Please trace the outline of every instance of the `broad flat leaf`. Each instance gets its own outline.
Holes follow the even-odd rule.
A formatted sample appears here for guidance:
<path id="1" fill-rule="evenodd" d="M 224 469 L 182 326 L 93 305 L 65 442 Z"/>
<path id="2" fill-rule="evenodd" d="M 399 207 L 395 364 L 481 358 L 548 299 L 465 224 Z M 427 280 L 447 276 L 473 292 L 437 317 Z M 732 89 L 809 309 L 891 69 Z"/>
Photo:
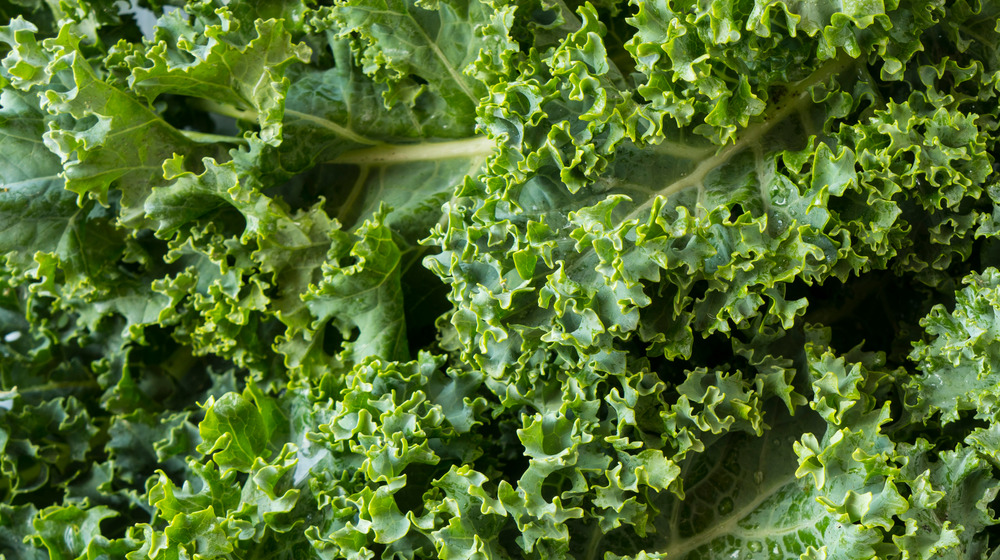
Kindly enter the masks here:
<path id="1" fill-rule="evenodd" d="M 807 480 L 796 478 L 791 444 L 808 425 L 786 417 L 760 438 L 737 433 L 714 444 L 687 467 L 684 501 L 672 500 L 665 503 L 656 522 L 660 535 L 647 550 L 659 552 L 666 558 L 705 559 L 736 556 L 750 558 L 797 557 L 810 554 L 810 549 L 824 550 L 826 559 L 876 558 L 875 546 L 881 539 L 877 532 L 864 526 L 841 522 L 831 517 L 817 500 L 820 495 Z"/>
<path id="2" fill-rule="evenodd" d="M 41 560 L 49 557 L 46 551 L 42 548 L 35 547 L 24 541 L 35 532 L 32 521 L 38 513 L 36 508 L 30 504 L 18 506 L 11 506 L 3 503 L 0 507 L 0 545 L 0 556 L 6 560 L 24 559 L 29 560 Z"/>
<path id="3" fill-rule="evenodd" d="M 390 229 L 382 223 L 384 212 L 379 212 L 356 231 L 358 239 L 347 254 L 329 254 L 328 258 L 334 265 L 324 265 L 323 279 L 302 298 L 317 321 L 313 328 L 321 326 L 332 318 L 336 327 L 350 343 L 347 350 L 351 362 L 370 356 L 384 356 L 391 359 L 405 359 L 409 353 L 406 338 L 400 279 L 400 251 L 393 241 Z M 360 331 L 356 338 L 350 334 L 354 327 Z M 353 261 L 353 265 L 347 265 L 346 261 Z"/>
<path id="4" fill-rule="evenodd" d="M 212 397 L 205 404 L 205 419 L 198 425 L 203 442 L 198 449 L 204 453 L 212 453 L 215 461 L 224 471 L 235 469 L 242 472 L 249 471 L 255 459 L 264 451 L 267 440 L 266 428 L 259 409 L 255 404 L 237 393 L 228 393 L 217 401 Z"/>
<path id="5" fill-rule="evenodd" d="M 63 189 L 62 168 L 59 159 L 44 146 L 42 136 L 46 128 L 46 114 L 39 108 L 37 95 L 21 92 L 12 88 L 4 88 L 0 98 L 0 195 L 0 249 L 7 257 L 7 266 L 14 271 L 31 269 L 35 251 L 54 252 L 67 231 L 72 231 L 75 215 L 80 222 L 87 216 L 75 203 L 75 196 Z"/>
<path id="6" fill-rule="evenodd" d="M 102 520 L 113 517 L 117 514 L 108 508 L 101 506 L 88 509 L 82 509 L 75 506 L 53 506 L 41 511 L 32 523 L 38 532 L 40 540 L 48 551 L 51 560 L 73 560 L 82 555 L 90 543 L 101 534 L 100 524 Z"/>

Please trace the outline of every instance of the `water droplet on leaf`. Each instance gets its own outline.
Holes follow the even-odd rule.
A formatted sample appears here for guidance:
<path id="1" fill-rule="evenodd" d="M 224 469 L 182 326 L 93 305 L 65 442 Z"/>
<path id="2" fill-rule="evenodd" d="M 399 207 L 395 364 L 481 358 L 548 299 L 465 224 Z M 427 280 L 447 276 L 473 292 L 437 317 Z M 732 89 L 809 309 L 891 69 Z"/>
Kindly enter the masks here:
<path id="1" fill-rule="evenodd" d="M 718 507 L 718 513 L 721 515 L 726 515 L 733 511 L 733 502 L 731 498 L 726 497 L 721 500 Z"/>
<path id="2" fill-rule="evenodd" d="M 781 185 L 775 185 L 770 192 L 770 202 L 775 205 L 785 205 L 787 202 L 787 190 Z"/>

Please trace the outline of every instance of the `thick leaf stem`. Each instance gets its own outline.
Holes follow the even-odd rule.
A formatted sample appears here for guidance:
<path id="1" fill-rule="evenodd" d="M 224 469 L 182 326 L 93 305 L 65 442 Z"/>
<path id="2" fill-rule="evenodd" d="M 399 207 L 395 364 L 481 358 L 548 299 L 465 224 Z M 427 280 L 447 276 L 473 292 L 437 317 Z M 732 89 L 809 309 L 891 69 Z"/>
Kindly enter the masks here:
<path id="1" fill-rule="evenodd" d="M 83 381 L 50 382 L 42 385 L 38 385 L 25 388 L 16 388 L 17 393 L 23 395 L 46 392 L 57 391 L 61 391 L 87 389 L 93 390 L 102 388 L 97 382 L 92 380 L 87 380 Z"/>
<path id="2" fill-rule="evenodd" d="M 446 159 L 488 156 L 494 150 L 494 142 L 486 137 L 477 137 L 441 142 L 426 142 L 411 144 L 388 144 L 359 135 L 347 128 L 323 118 L 290 109 L 285 109 L 286 116 L 307 122 L 326 129 L 343 138 L 370 147 L 345 152 L 327 163 L 366 165 L 382 165 L 421 161 L 433 161 Z M 236 119 L 256 121 L 259 116 L 255 111 L 239 109 L 233 106 L 212 101 L 199 99 L 193 103 L 200 109 Z M 201 143 L 219 142 L 234 143 L 247 141 L 242 138 L 185 131 L 180 131 L 190 140 Z"/>
<path id="3" fill-rule="evenodd" d="M 190 104 L 199 109 L 240 120 L 257 121 L 258 115 L 256 111 L 239 109 L 230 105 L 204 99 L 197 99 Z"/>
<path id="4" fill-rule="evenodd" d="M 465 139 L 442 142 L 428 142 L 397 145 L 385 144 L 369 148 L 351 151 L 342 154 L 330 162 L 338 164 L 381 165 L 420 161 L 434 161 L 457 158 L 470 158 L 489 155 L 494 150 L 494 142 L 487 137 L 474 137 Z"/>
<path id="5" fill-rule="evenodd" d="M 205 144 L 218 143 L 243 144 L 247 142 L 245 138 L 233 136 L 221 135 L 184 130 L 178 131 L 191 141 L 198 143 L 207 143 Z"/>

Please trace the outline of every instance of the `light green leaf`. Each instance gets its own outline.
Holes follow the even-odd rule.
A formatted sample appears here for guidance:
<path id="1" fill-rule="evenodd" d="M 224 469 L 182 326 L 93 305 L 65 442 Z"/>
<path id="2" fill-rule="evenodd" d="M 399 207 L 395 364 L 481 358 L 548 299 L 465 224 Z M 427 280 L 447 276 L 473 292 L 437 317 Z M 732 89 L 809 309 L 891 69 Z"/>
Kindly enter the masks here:
<path id="1" fill-rule="evenodd" d="M 207 24 L 199 21 L 192 25 L 179 11 L 168 12 L 157 23 L 152 49 L 134 53 L 124 61 L 131 70 L 129 87 L 151 103 L 165 93 L 188 96 L 206 100 L 210 109 L 215 104 L 227 104 L 237 110 L 252 110 L 260 127 L 260 139 L 266 143 L 278 146 L 281 140 L 284 100 L 290 82 L 284 75 L 285 68 L 294 61 L 305 62 L 309 61 L 310 49 L 304 44 L 293 44 L 282 20 L 257 20 L 253 22 L 256 36 L 244 44 L 239 44 L 231 31 L 244 24 L 235 19 L 229 10 L 222 8 L 212 15 L 219 20 Z"/>
<path id="2" fill-rule="evenodd" d="M 480 48 L 490 48 L 482 36 L 477 35 L 477 27 L 489 24 L 488 4 L 478 2 L 461 2 L 441 1 L 430 4 L 405 0 L 359 0 L 342 3 L 334 7 L 331 13 L 339 28 L 339 35 L 355 34 L 359 39 L 359 56 L 365 72 L 391 85 L 402 76 L 419 75 L 442 99 L 446 105 L 466 110 L 475 106 L 484 92 L 483 86 L 463 74 L 464 69 L 478 57 Z M 385 98 L 390 106 L 407 93 L 402 88 L 393 87 Z"/>
<path id="3" fill-rule="evenodd" d="M 68 506 L 52 506 L 41 511 L 32 523 L 38 534 L 38 538 L 48 551 L 51 560 L 73 560 L 82 555 L 90 543 L 101 534 L 101 521 L 118 515 L 112 510 L 103 506 L 84 509 L 72 505 Z"/>
<path id="4" fill-rule="evenodd" d="M 198 425 L 203 442 L 197 447 L 202 453 L 213 454 L 213 459 L 225 472 L 234 469 L 243 472 L 249 472 L 256 458 L 265 452 L 265 447 L 268 441 L 266 428 L 259 407 L 249 400 L 237 393 L 228 393 L 219 399 L 210 398 L 204 405 L 205 419 Z"/>
<path id="5" fill-rule="evenodd" d="M 921 323 L 927 331 L 927 337 L 914 345 L 910 358 L 916 362 L 921 374 L 913 377 L 907 385 L 909 406 L 917 421 L 926 421 L 937 412 L 941 412 L 941 423 L 956 422 L 964 412 L 973 412 L 978 419 L 994 420 L 997 414 L 996 379 L 1000 365 L 995 362 L 998 326 L 997 315 L 1000 311 L 1000 272 L 990 267 L 981 274 L 972 274 L 964 280 L 968 286 L 957 293 L 955 307 L 950 313 L 942 306 L 936 306 Z"/>
<path id="6" fill-rule="evenodd" d="M 323 279 L 302 297 L 316 321 L 312 328 L 320 327 L 332 319 L 344 338 L 350 341 L 345 357 L 349 362 L 356 363 L 370 356 L 381 356 L 390 359 L 404 359 L 410 354 L 407 344 L 400 281 L 400 251 L 393 241 L 391 230 L 383 224 L 385 208 L 356 231 L 358 239 L 348 253 L 328 253 L 329 261 L 336 264 L 323 266 Z M 355 337 L 350 331 L 355 328 L 361 332 Z"/>
<path id="7" fill-rule="evenodd" d="M 774 423 L 772 428 L 760 438 L 745 434 L 733 434 L 709 447 L 686 467 L 684 500 L 668 499 L 661 507 L 661 514 L 654 522 L 658 530 L 657 545 L 651 549 L 669 558 L 704 559 L 741 555 L 750 558 L 796 557 L 807 554 L 810 548 L 823 550 L 826 558 L 876 558 L 874 547 L 880 540 L 880 534 L 868 527 L 842 522 L 829 515 L 816 499 L 821 496 L 806 480 L 796 478 L 792 444 L 811 424 L 786 417 Z"/>

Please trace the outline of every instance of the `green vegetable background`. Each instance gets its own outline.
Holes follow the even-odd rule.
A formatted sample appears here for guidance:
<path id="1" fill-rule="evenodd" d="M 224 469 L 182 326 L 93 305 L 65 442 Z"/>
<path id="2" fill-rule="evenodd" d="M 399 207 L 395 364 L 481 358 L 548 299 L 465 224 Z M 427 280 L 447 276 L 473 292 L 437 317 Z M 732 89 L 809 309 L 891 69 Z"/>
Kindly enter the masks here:
<path id="1" fill-rule="evenodd" d="M 1000 560 L 1000 151 L 1000 0 L 137 0 L 0 0 L 0 559 L 19 560 L 635 559 Z"/>

